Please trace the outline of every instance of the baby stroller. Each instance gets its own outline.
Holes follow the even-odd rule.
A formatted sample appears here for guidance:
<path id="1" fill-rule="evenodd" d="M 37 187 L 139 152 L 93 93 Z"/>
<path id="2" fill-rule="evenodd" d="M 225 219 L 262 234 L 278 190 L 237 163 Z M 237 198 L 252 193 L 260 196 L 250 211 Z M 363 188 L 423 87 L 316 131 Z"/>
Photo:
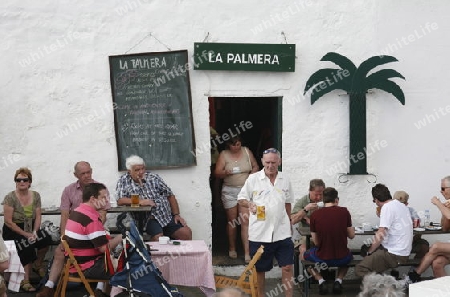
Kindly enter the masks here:
<path id="1" fill-rule="evenodd" d="M 133 296 L 140 297 L 184 297 L 176 288 L 169 285 L 151 259 L 150 251 L 146 247 L 144 242 L 138 231 L 133 219 L 126 213 L 123 213 L 117 217 L 117 228 L 121 231 L 123 238 L 123 249 L 120 257 L 118 271 L 122 265 L 122 270 L 115 273 L 110 280 L 111 285 L 127 290 L 117 295 L 117 297 Z"/>

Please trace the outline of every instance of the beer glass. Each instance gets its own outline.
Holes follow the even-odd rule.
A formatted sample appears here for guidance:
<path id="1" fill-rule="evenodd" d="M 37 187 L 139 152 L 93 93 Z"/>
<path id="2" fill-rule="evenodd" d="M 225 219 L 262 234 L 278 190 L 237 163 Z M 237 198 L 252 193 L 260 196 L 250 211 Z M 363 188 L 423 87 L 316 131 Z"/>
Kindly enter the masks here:
<path id="1" fill-rule="evenodd" d="M 259 205 L 258 204 L 256 213 L 257 217 L 257 220 L 262 221 L 266 220 L 265 219 L 265 206 L 263 205 Z"/>
<path id="2" fill-rule="evenodd" d="M 139 194 L 131 194 L 131 207 L 137 207 L 141 206 L 139 204 Z"/>

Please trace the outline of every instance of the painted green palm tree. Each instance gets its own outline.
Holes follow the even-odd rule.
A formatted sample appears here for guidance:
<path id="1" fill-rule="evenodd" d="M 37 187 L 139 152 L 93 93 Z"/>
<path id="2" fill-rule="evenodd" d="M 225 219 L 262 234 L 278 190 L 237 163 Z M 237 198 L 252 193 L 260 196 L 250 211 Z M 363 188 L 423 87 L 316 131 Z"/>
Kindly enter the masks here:
<path id="1" fill-rule="evenodd" d="M 385 69 L 374 72 L 367 76 L 368 73 L 376 67 L 388 63 L 397 61 L 396 57 L 388 56 L 374 56 L 361 63 L 358 68 L 346 57 L 334 52 L 329 52 L 320 61 L 328 61 L 333 63 L 340 67 L 340 69 L 328 68 L 321 69 L 312 74 L 308 80 L 305 87 L 304 93 L 311 89 L 313 90 L 311 94 L 311 104 L 313 104 L 322 96 L 332 91 L 340 89 L 345 91 L 349 95 L 350 135 L 349 165 L 350 164 L 349 174 L 367 174 L 366 128 L 366 94 L 369 89 L 379 89 L 392 94 L 402 105 L 406 104 L 404 94 L 400 87 L 389 78 L 404 78 L 401 74 L 392 69 Z"/>

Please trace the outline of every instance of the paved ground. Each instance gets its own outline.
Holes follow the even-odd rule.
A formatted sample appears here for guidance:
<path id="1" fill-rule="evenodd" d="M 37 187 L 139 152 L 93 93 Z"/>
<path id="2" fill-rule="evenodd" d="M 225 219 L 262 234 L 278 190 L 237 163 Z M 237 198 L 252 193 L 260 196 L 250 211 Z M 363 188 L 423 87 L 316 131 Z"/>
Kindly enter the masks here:
<path id="1" fill-rule="evenodd" d="M 279 279 L 268 279 L 266 287 L 266 296 L 268 297 L 285 296 L 280 292 L 281 284 Z M 198 288 L 190 287 L 177 286 L 179 291 L 183 293 L 185 297 L 203 297 L 205 296 Z M 347 297 L 354 297 L 358 295 L 359 289 L 359 284 L 344 284 L 344 288 L 345 292 L 338 296 Z M 86 295 L 86 291 L 82 287 L 75 289 L 66 292 L 66 297 L 82 297 Z M 8 296 L 21 297 L 34 297 L 36 293 L 18 292 L 20 293 L 8 292 Z M 316 284 L 311 287 L 310 296 L 312 297 L 323 296 L 318 294 L 318 288 Z M 300 288 L 296 287 L 294 290 L 294 297 L 299 297 L 304 296 L 302 293 Z M 331 293 L 328 295 L 333 296 Z M 331 288 L 331 283 L 329 287 Z"/>

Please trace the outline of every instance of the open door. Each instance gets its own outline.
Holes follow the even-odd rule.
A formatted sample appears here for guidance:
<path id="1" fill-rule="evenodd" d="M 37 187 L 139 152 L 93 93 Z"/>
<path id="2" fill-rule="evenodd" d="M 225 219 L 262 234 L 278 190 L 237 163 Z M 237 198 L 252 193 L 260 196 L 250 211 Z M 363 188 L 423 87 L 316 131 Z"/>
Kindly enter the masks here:
<path id="1" fill-rule="evenodd" d="M 233 260 L 228 258 L 228 244 L 226 230 L 227 219 L 221 200 L 221 180 L 215 178 L 213 174 L 215 161 L 213 152 L 215 148 L 219 152 L 226 148 L 222 139 L 225 133 L 231 136 L 238 134 L 242 139 L 242 145 L 247 147 L 251 150 L 259 164 L 260 169 L 262 168 L 261 159 L 263 151 L 268 148 L 274 147 L 281 151 L 282 119 L 282 101 L 281 97 L 209 97 L 210 124 L 211 131 L 216 131 L 217 135 L 213 136 L 211 141 L 212 151 L 212 161 L 210 182 L 212 194 L 212 224 L 213 246 L 212 248 L 213 256 L 221 256 L 227 265 L 234 262 L 238 264 L 244 263 L 244 256 L 239 231 L 237 237 L 237 242 L 238 260 Z"/>

